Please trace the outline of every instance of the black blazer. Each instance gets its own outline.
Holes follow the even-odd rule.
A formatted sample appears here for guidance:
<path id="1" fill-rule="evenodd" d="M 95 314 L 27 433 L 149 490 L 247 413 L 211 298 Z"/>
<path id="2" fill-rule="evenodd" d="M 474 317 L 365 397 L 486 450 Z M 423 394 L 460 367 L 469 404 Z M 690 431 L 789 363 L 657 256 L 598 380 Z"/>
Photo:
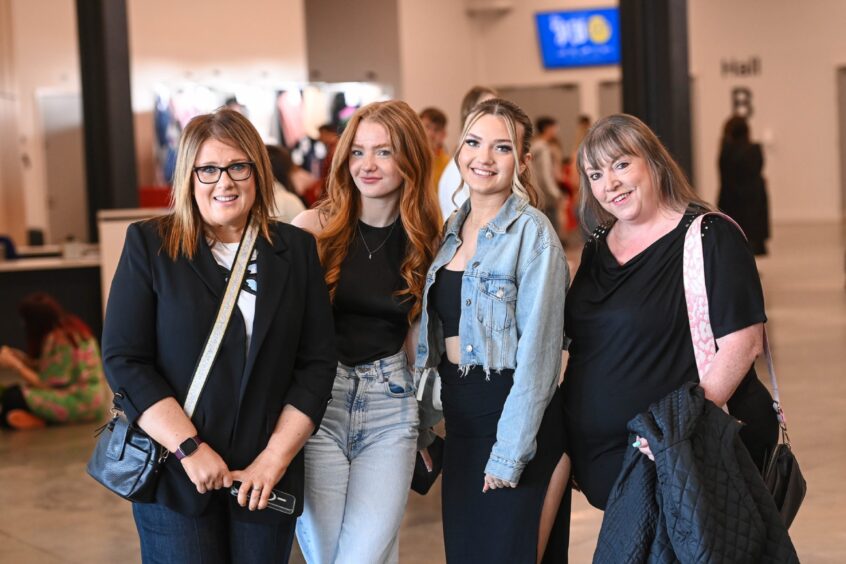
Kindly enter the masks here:
<path id="1" fill-rule="evenodd" d="M 284 406 L 289 403 L 310 417 L 318 427 L 329 400 L 337 365 L 331 307 L 313 236 L 293 226 L 274 222 L 271 226 L 272 244 L 262 237 L 257 240 L 257 298 L 251 345 L 247 353 L 245 327 L 240 310 L 236 307 L 192 419 L 201 437 L 225 460 L 230 469 L 242 469 L 249 465 L 266 445 Z M 130 422 L 159 400 L 171 396 L 183 405 L 201 351 L 216 314 L 227 283 L 201 233 L 197 253 L 192 261 L 180 256 L 175 262 L 163 250 L 157 219 L 130 225 L 109 296 L 102 341 L 105 374 L 112 389 L 125 397 L 119 401 Z M 197 515 L 205 509 L 213 494 L 199 494 L 174 456 L 166 460 L 157 489 L 156 501 L 184 514 Z M 294 459 L 279 487 L 297 496 L 298 514 L 302 508 L 303 453 Z M 239 516 L 252 520 L 273 519 L 281 514 L 271 511 L 249 512 L 238 508 Z"/>

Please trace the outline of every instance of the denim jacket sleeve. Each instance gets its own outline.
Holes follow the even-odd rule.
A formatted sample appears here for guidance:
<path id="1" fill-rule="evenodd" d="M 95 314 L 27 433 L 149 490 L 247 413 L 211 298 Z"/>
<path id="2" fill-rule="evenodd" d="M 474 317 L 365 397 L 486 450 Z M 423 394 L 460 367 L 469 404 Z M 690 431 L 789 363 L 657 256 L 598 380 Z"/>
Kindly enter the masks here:
<path id="1" fill-rule="evenodd" d="M 545 411 L 557 387 L 560 369 L 563 332 L 565 295 L 569 282 L 569 269 L 561 247 L 557 244 L 551 243 L 538 251 L 518 276 L 518 291 L 516 309 L 518 340 L 513 384 L 504 405 L 497 429 L 497 438 L 485 469 L 486 473 L 511 482 L 518 482 L 522 472 L 528 462 L 534 457 L 536 449 L 536 436 Z"/>

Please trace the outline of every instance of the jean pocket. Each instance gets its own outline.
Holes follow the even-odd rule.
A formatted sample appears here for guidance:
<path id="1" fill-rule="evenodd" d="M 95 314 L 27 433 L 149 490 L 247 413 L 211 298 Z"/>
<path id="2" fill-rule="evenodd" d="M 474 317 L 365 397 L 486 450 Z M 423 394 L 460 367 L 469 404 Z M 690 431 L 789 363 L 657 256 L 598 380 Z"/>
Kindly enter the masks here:
<path id="1" fill-rule="evenodd" d="M 488 329 L 492 329 L 496 331 L 502 331 L 511 327 L 514 322 L 516 314 L 517 287 L 514 281 L 506 278 L 489 278 L 480 280 L 479 285 L 479 292 L 476 303 L 477 320 Z"/>
<path id="2" fill-rule="evenodd" d="M 391 397 L 398 398 L 403 398 L 415 395 L 416 391 L 413 381 L 413 377 L 409 370 L 405 370 L 393 371 L 387 375 L 387 379 L 384 383 L 386 394 Z"/>

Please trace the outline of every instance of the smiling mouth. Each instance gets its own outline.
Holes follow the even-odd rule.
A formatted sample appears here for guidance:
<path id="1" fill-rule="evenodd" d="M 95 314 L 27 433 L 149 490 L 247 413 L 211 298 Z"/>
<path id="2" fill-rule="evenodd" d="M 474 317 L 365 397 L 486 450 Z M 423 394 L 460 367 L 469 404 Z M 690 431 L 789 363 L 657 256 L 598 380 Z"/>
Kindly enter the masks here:
<path id="1" fill-rule="evenodd" d="M 626 200 L 632 192 L 630 191 L 619 195 L 613 199 L 612 199 L 611 203 L 614 204 L 619 204 Z"/>
<path id="2" fill-rule="evenodd" d="M 218 202 L 225 203 L 231 202 L 237 199 L 239 195 L 223 195 L 221 196 L 216 196 L 215 195 L 214 200 Z"/>
<path id="3" fill-rule="evenodd" d="M 496 173 L 492 171 L 484 170 L 483 169 L 471 168 L 471 171 L 475 174 L 479 176 L 488 177 L 494 176 Z"/>

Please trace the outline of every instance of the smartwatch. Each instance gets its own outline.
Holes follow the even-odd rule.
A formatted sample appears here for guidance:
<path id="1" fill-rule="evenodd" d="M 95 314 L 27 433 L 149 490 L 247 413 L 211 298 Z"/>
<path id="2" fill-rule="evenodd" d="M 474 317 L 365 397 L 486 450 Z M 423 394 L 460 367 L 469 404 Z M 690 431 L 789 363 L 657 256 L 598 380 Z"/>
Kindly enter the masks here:
<path id="1" fill-rule="evenodd" d="M 193 454 L 204 441 L 198 436 L 194 436 L 187 439 L 180 444 L 177 450 L 173 453 L 177 460 L 181 460 Z"/>

